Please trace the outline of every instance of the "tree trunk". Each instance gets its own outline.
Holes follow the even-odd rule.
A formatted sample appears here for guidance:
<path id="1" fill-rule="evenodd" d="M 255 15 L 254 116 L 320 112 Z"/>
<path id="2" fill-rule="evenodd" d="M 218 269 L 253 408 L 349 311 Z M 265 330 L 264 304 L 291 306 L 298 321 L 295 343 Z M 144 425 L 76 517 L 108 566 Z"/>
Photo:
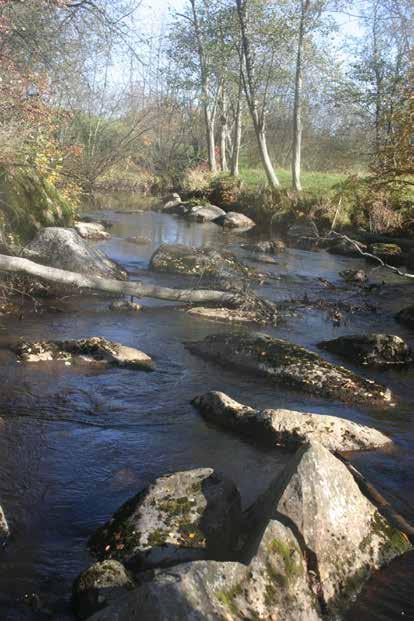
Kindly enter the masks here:
<path id="1" fill-rule="evenodd" d="M 228 172 L 227 155 L 228 129 L 227 108 L 227 98 L 225 90 L 223 85 L 221 96 L 221 116 L 220 139 L 221 168 L 221 172 Z"/>
<path id="2" fill-rule="evenodd" d="M 216 173 L 217 171 L 216 151 L 215 146 L 215 117 L 208 109 L 207 105 L 205 105 L 206 134 L 207 140 L 208 158 L 209 168 L 212 173 Z"/>
<path id="3" fill-rule="evenodd" d="M 127 282 L 91 276 L 65 270 L 44 266 L 24 258 L 7 256 L 0 254 L 0 269 L 7 272 L 22 273 L 56 283 L 88 290 L 94 290 L 121 295 L 128 295 L 141 298 L 146 297 L 191 303 L 209 303 L 232 304 L 237 302 L 237 295 L 228 292 L 200 289 L 191 290 L 170 288 L 144 284 L 139 282 Z"/>
<path id="4" fill-rule="evenodd" d="M 302 133 L 302 62 L 305 22 L 305 17 L 309 4 L 309 0 L 301 0 L 301 9 L 298 39 L 295 82 L 294 110 L 293 113 L 293 134 L 292 157 L 292 188 L 299 193 L 302 189 L 300 177 L 301 171 L 301 155 Z"/>
<path id="5" fill-rule="evenodd" d="M 242 83 L 240 79 L 235 122 L 233 144 L 231 167 L 231 175 L 235 177 L 239 177 L 239 162 L 241 146 L 242 128 Z"/>
<path id="6" fill-rule="evenodd" d="M 248 24 L 247 7 L 246 0 L 236 0 L 238 14 L 240 26 L 242 52 L 244 60 L 245 70 L 245 76 L 243 76 L 243 84 L 246 97 L 253 123 L 260 153 L 261 158 L 269 185 L 273 189 L 278 189 L 280 184 L 275 172 L 268 152 L 265 128 L 265 113 L 264 104 L 260 115 L 258 109 L 257 100 L 258 94 L 255 86 L 254 73 L 254 65 L 250 45 L 250 40 L 247 31 Z"/>

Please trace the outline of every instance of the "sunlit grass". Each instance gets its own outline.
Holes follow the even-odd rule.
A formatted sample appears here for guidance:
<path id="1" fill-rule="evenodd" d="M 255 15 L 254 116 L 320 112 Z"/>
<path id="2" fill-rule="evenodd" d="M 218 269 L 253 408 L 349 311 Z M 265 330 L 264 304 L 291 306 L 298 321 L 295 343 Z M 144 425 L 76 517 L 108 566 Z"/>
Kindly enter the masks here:
<path id="1" fill-rule="evenodd" d="M 303 190 L 310 193 L 320 195 L 329 193 L 335 185 L 345 180 L 347 175 L 335 172 L 319 172 L 303 171 L 301 178 Z M 263 170 L 251 168 L 243 168 L 240 172 L 240 176 L 246 186 L 252 189 L 266 185 L 266 176 Z M 277 169 L 277 175 L 282 187 L 283 188 L 290 188 L 292 183 L 291 172 L 285 169 Z"/>

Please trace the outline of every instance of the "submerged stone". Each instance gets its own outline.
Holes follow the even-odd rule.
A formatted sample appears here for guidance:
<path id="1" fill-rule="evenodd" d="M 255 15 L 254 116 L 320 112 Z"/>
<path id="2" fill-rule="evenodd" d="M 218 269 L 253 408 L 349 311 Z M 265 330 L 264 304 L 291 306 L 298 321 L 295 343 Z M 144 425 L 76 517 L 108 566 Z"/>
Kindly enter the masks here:
<path id="1" fill-rule="evenodd" d="M 406 342 L 399 336 L 387 334 L 368 334 L 364 335 L 351 335 L 343 336 L 333 340 L 318 342 L 318 347 L 327 351 L 337 354 L 354 362 L 366 366 L 395 366 L 408 364 L 412 359 L 412 353 L 410 348 Z"/>
<path id="2" fill-rule="evenodd" d="M 243 333 L 237 334 L 221 334 L 208 336 L 203 341 L 188 343 L 187 347 L 193 353 L 209 359 L 215 360 L 221 364 L 228 365 L 265 376 L 277 383 L 322 397 L 357 403 L 382 404 L 389 403 L 391 399 L 391 391 L 373 381 L 359 376 L 344 367 L 333 365 L 315 353 L 295 344 L 260 333 Z"/>
<path id="3" fill-rule="evenodd" d="M 222 392 L 210 391 L 194 399 L 193 404 L 206 419 L 222 427 L 233 431 L 247 438 L 252 442 L 266 446 L 295 446 L 302 445 L 316 440 L 332 451 L 350 451 L 371 449 L 381 447 L 391 443 L 389 438 L 377 430 L 334 416 L 305 413 L 283 409 L 273 409 L 257 410 L 239 403 Z"/>
<path id="4" fill-rule="evenodd" d="M 148 487 L 121 507 L 107 524 L 97 531 L 90 541 L 91 548 L 98 558 L 113 558 L 124 562 L 126 566 L 137 570 L 162 566 L 167 566 L 186 561 L 210 558 L 216 559 L 231 558 L 238 538 L 241 515 L 240 495 L 234 484 L 228 479 L 216 473 L 211 468 L 199 468 L 158 478 Z"/>
<path id="5" fill-rule="evenodd" d="M 414 304 L 409 306 L 402 309 L 397 313 L 395 317 L 398 322 L 410 328 L 414 328 Z"/>

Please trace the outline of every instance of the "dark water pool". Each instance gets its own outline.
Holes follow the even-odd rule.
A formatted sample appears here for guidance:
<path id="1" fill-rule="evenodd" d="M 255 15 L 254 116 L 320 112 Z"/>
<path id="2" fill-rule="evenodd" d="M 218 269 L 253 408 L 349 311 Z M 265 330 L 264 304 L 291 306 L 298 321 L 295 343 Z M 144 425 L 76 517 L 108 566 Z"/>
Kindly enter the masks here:
<path id="1" fill-rule="evenodd" d="M 157 370 L 150 374 L 116 368 L 103 372 L 86 372 L 51 364 L 39 367 L 17 365 L 11 355 L 0 350 L 0 503 L 5 509 L 13 534 L 7 547 L 0 552 L 0 621 L 32 621 L 50 618 L 63 621 L 72 619 L 68 603 L 71 585 L 77 574 L 92 562 L 86 547 L 87 538 L 121 503 L 161 473 L 200 466 L 210 466 L 226 473 L 238 483 L 245 505 L 249 505 L 288 460 L 285 451 L 263 451 L 205 423 L 189 404 L 193 396 L 210 389 L 218 389 L 245 403 L 258 406 L 281 406 L 307 411 L 335 414 L 375 426 L 394 438 L 396 445 L 395 451 L 358 454 L 352 461 L 410 522 L 414 520 L 414 370 L 370 372 L 371 376 L 390 386 L 399 400 L 398 407 L 371 410 L 353 408 L 273 387 L 265 381 L 215 366 L 190 355 L 183 343 L 230 328 L 187 316 L 177 305 L 145 299 L 146 309 L 138 315 L 108 311 L 108 301 L 93 296 L 67 299 L 64 313 L 29 314 L 22 320 L 0 318 L 0 342 L 12 336 L 34 338 L 58 338 L 100 335 L 141 349 L 155 358 Z M 327 290 L 317 278 L 321 277 L 340 285 L 339 270 L 362 265 L 358 260 L 340 258 L 324 253 L 289 250 L 276 265 L 254 264 L 272 275 L 259 291 L 273 300 L 307 297 L 328 302 L 341 301 L 361 307 L 356 313 L 345 313 L 343 325 L 335 327 L 325 309 L 303 308 L 271 333 L 313 348 L 318 340 L 352 332 L 385 331 L 400 334 L 413 344 L 414 334 L 393 321 L 393 313 L 413 299 L 413 286 L 387 275 L 387 284 L 374 294 L 357 295 L 348 289 Z M 178 242 L 195 245 L 210 244 L 238 251 L 240 236 L 228 234 L 214 224 L 190 224 L 169 216 L 151 212 L 123 214 L 108 211 L 98 214 L 113 221 L 112 239 L 98 246 L 130 270 L 132 277 L 177 286 L 199 285 L 197 280 L 145 273 L 152 251 L 162 242 Z M 414 555 L 406 555 L 375 576 L 358 599 L 347 619 L 414 619 Z M 152 243 L 141 247 L 124 241 L 132 235 L 150 236 Z M 29 607 L 24 595 L 37 594 Z M 384 274 L 377 271 L 371 277 L 382 282 Z M 376 312 L 364 308 L 375 304 Z"/>

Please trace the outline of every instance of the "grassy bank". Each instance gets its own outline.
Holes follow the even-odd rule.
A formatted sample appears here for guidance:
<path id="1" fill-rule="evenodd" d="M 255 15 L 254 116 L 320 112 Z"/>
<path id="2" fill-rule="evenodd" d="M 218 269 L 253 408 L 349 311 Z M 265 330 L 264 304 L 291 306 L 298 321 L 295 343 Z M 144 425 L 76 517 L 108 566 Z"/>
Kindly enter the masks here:
<path id="1" fill-rule="evenodd" d="M 301 176 L 302 184 L 304 192 L 313 194 L 315 196 L 322 196 L 331 192 L 334 187 L 345 180 L 347 176 L 343 173 L 333 172 L 320 172 L 304 171 Z M 251 168 L 242 168 L 240 172 L 240 177 L 246 188 L 252 190 L 267 186 L 266 176 L 263 170 Z M 284 169 L 278 169 L 277 174 L 282 189 L 287 190 L 291 189 L 292 183 L 291 171 Z"/>

